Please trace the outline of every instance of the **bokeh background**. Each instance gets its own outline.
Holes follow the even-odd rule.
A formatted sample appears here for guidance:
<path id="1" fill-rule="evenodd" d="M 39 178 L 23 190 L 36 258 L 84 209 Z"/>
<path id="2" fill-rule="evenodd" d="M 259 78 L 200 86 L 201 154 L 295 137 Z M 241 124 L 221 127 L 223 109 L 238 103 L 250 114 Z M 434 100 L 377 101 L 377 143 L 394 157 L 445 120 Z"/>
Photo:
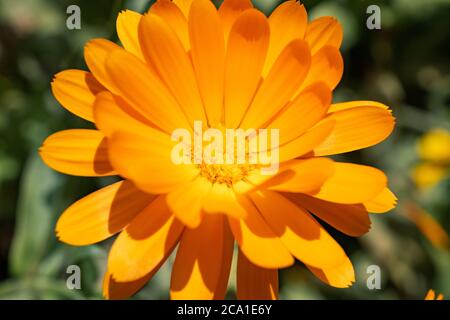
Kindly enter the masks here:
<path id="1" fill-rule="evenodd" d="M 448 233 L 450 229 L 450 183 L 448 177 L 450 162 L 450 27 L 449 22 L 450 0 L 330 1 L 304 0 L 310 17 L 328 15 L 337 16 L 344 28 L 343 54 L 345 62 L 344 77 L 334 95 L 334 101 L 361 100 L 378 100 L 390 106 L 397 120 L 395 132 L 388 140 L 374 147 L 340 156 L 343 160 L 373 165 L 384 170 L 389 175 L 391 187 L 399 199 L 399 206 L 388 214 L 372 215 L 372 230 L 357 240 L 330 229 L 333 236 L 341 243 L 353 262 L 357 275 L 357 282 L 350 289 L 334 289 L 323 284 L 300 264 L 280 272 L 280 297 L 284 299 L 422 299 L 430 287 L 450 298 L 450 257 Z M 51 94 L 49 85 L 55 73 L 68 68 L 86 68 L 82 57 L 84 43 L 91 38 L 102 37 L 116 40 L 115 21 L 118 12 L 125 8 L 144 12 L 152 1 L 144 0 L 115 1 L 111 0 L 0 0 L 0 299 L 100 299 L 102 278 L 111 241 L 86 247 L 72 247 L 58 242 L 54 233 L 56 219 L 72 202 L 111 182 L 110 178 L 85 178 L 62 175 L 46 167 L 37 155 L 38 148 L 47 135 L 61 129 L 89 127 L 89 125 L 61 108 Z M 135 299 L 166 299 L 169 295 L 170 263 L 164 266 Z M 69 290 L 66 286 L 66 267 L 72 264 L 80 265 L 82 272 L 82 290 Z M 70 31 L 66 27 L 66 7 L 75 3 L 81 7 L 82 29 Z M 381 6 L 382 30 L 367 30 L 367 7 L 372 4 Z M 378 265 L 381 270 L 381 290 L 369 290 L 366 285 L 368 265 Z M 281 1 L 253 0 L 256 6 L 268 13 Z M 232 273 L 228 297 L 234 299 L 234 277 Z"/>

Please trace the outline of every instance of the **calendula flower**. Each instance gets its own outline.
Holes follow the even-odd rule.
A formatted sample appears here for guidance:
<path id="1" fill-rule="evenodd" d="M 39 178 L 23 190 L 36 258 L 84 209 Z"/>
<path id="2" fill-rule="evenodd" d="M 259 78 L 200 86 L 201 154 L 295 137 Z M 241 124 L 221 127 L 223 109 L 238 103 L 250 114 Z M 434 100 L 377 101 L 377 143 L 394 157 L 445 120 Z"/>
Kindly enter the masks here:
<path id="1" fill-rule="evenodd" d="M 441 181 L 447 178 L 450 171 L 450 134 L 447 130 L 438 128 L 429 131 L 420 139 L 417 145 L 417 152 L 421 161 L 414 168 L 411 173 L 412 179 L 419 188 L 426 189 L 433 187 Z"/>
<path id="2" fill-rule="evenodd" d="M 424 299 L 425 300 L 444 300 L 444 298 L 442 294 L 438 294 L 436 297 L 435 291 L 431 289 L 430 288 L 426 295 Z"/>
<path id="3" fill-rule="evenodd" d="M 54 96 L 69 111 L 95 124 L 97 129 L 61 131 L 47 138 L 40 150 L 43 160 L 51 167 L 63 173 L 81 176 L 120 176 L 123 180 L 99 190 L 76 202 L 65 211 L 57 223 L 56 232 L 61 241 L 74 245 L 90 245 L 119 233 L 110 251 L 104 283 L 104 295 L 108 298 L 125 298 L 139 290 L 154 274 L 177 246 L 169 293 L 172 299 L 221 299 L 225 296 L 235 242 L 239 248 L 237 267 L 237 297 L 243 299 L 273 299 L 278 295 L 278 269 L 291 266 L 297 258 L 320 279 L 332 286 L 342 288 L 350 286 L 355 280 L 353 267 L 345 252 L 314 217 L 319 218 L 347 235 L 360 236 L 370 229 L 369 212 L 386 212 L 395 206 L 396 199 L 387 186 L 387 179 L 382 171 L 368 166 L 337 162 L 325 157 L 372 146 L 387 138 L 395 125 L 389 108 L 379 102 L 357 101 L 332 104 L 332 92 L 343 74 L 343 62 L 339 50 L 342 39 L 342 28 L 334 18 L 324 17 L 308 22 L 305 7 L 296 1 L 283 2 L 268 18 L 246 0 L 225 0 L 218 11 L 209 0 L 159 0 L 143 15 L 130 11 L 121 12 L 117 21 L 117 31 L 122 47 L 104 39 L 91 40 L 85 48 L 85 59 L 90 71 L 67 70 L 57 74 L 52 84 Z M 174 131 L 201 140 L 194 128 L 200 122 L 202 130 L 217 129 L 214 134 L 226 132 L 230 129 L 278 130 L 273 139 L 280 143 L 268 152 L 275 155 L 279 168 L 268 175 L 261 170 L 264 162 L 235 162 L 232 155 L 227 163 L 201 161 L 190 154 L 181 162 L 174 161 L 173 151 L 181 145 L 173 137 Z M 246 137 L 246 147 L 264 138 L 261 130 L 255 135 Z"/>

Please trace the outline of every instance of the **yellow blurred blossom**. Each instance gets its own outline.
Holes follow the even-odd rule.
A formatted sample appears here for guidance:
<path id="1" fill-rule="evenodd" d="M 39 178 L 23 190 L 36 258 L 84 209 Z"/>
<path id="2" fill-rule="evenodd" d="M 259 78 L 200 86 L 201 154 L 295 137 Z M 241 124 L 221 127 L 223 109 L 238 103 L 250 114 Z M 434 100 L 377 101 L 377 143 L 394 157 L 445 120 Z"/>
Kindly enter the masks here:
<path id="1" fill-rule="evenodd" d="M 433 129 L 424 135 L 419 141 L 417 145 L 417 151 L 421 160 L 421 162 L 414 167 L 411 173 L 412 179 L 419 188 L 424 189 L 431 187 L 437 184 L 448 176 L 450 165 L 450 133 L 444 129 Z"/>

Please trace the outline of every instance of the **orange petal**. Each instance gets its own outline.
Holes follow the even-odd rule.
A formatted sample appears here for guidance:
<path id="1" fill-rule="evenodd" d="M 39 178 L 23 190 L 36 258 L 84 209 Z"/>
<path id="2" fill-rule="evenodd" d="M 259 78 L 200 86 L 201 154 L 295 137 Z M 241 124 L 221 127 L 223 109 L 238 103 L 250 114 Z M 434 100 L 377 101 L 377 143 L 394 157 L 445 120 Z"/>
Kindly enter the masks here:
<path id="1" fill-rule="evenodd" d="M 391 210 L 391 209 L 396 208 L 395 207 L 397 203 L 397 199 L 390 189 L 386 187 L 374 198 L 370 200 L 364 202 L 363 204 L 366 210 L 372 213 L 384 213 Z"/>
<path id="2" fill-rule="evenodd" d="M 242 128 L 261 128 L 290 100 L 304 79 L 310 67 L 310 56 L 308 46 L 304 40 L 297 39 L 289 43 L 281 53 L 275 62 L 266 78 L 261 85 L 241 125 Z"/>
<path id="3" fill-rule="evenodd" d="M 139 114 L 118 96 L 114 96 L 109 92 L 104 91 L 97 95 L 94 104 L 94 120 L 97 127 L 105 136 L 110 137 L 116 131 L 139 131 L 145 130 L 153 125 L 150 122 Z"/>
<path id="4" fill-rule="evenodd" d="M 346 102 L 338 103 L 330 105 L 330 107 L 328 111 L 328 113 L 332 113 L 338 111 L 349 109 L 357 107 L 376 107 L 387 110 L 390 109 L 385 105 L 379 102 L 373 101 L 349 101 L 351 102 Z"/>
<path id="5" fill-rule="evenodd" d="M 122 230 L 140 212 L 151 202 L 154 196 L 143 192 L 139 190 L 131 183 L 127 181 L 121 181 L 103 188 L 79 200 L 66 209 L 58 220 L 56 227 L 56 232 L 59 240 L 72 245 L 89 245 L 103 240 Z"/>
<path id="6" fill-rule="evenodd" d="M 189 13 L 191 5 L 193 1 L 194 0 L 173 0 L 173 3 L 177 5 L 177 6 L 183 13 L 186 18 L 189 16 Z"/>
<path id="7" fill-rule="evenodd" d="M 264 69 L 263 76 L 265 77 L 269 72 L 276 59 L 287 45 L 292 41 L 296 39 L 303 39 L 304 37 L 307 25 L 307 13 L 303 5 L 294 0 L 290 0 L 283 3 L 277 7 L 269 17 L 270 29 L 270 45 Z"/>
<path id="8" fill-rule="evenodd" d="M 315 156 L 322 156 L 343 153 L 369 147 L 379 143 L 388 137 L 393 130 L 395 121 L 390 111 L 379 107 L 356 107 L 335 112 L 328 115 L 326 119 L 332 119 L 336 121 L 336 125 L 331 134 L 318 146 L 314 150 Z"/>
<path id="9" fill-rule="evenodd" d="M 51 84 L 53 94 L 60 104 L 69 111 L 78 116 L 84 119 L 93 122 L 93 105 L 96 95 L 101 91 L 106 90 L 94 77 L 91 73 L 80 70 L 65 70 L 55 75 L 56 76 Z"/>
<path id="10" fill-rule="evenodd" d="M 247 259 L 243 253 L 239 251 L 237 267 L 237 296 L 239 300 L 274 300 L 278 299 L 278 269 L 271 269 L 261 268 L 255 265 Z"/>
<path id="11" fill-rule="evenodd" d="M 355 281 L 355 275 L 353 266 L 351 262 L 347 256 L 345 256 L 339 265 L 330 268 L 326 268 L 322 269 L 306 265 L 311 272 L 318 278 L 325 283 L 331 286 L 338 288 L 347 288 L 353 285 Z"/>
<path id="12" fill-rule="evenodd" d="M 431 289 L 430 288 L 426 295 L 424 299 L 425 300 L 435 300 L 435 291 Z"/>
<path id="13" fill-rule="evenodd" d="M 227 221 L 224 224 L 224 236 L 223 247 L 224 247 L 223 251 L 221 271 L 219 277 L 218 283 L 215 290 L 213 299 L 218 300 L 224 300 L 227 292 L 230 273 L 234 250 L 234 238 Z"/>
<path id="14" fill-rule="evenodd" d="M 329 177 L 322 186 L 319 192 L 313 193 L 315 192 L 308 193 L 316 198 L 332 202 L 347 204 L 357 204 L 374 198 L 386 187 L 387 179 L 385 175 L 381 170 L 368 166 L 358 165 L 350 163 L 343 163 L 335 162 L 335 169 L 334 174 Z"/>
<path id="15" fill-rule="evenodd" d="M 177 5 L 173 2 L 169 0 L 159 0 L 152 5 L 149 12 L 153 13 L 159 16 L 165 20 L 165 21 L 172 29 L 177 35 L 179 39 L 183 45 L 186 51 L 189 51 L 190 47 L 187 20 L 183 13 Z"/>
<path id="16" fill-rule="evenodd" d="M 228 218 L 231 229 L 235 238 L 239 245 L 240 249 L 251 262 L 263 268 L 281 268 L 289 266 L 293 264 L 294 260 L 292 256 L 275 233 L 270 228 L 252 203 L 246 197 L 241 200 L 243 206 L 247 211 L 247 217 L 243 219 Z"/>
<path id="17" fill-rule="evenodd" d="M 332 133 L 336 123 L 333 119 L 325 121 L 322 121 L 299 137 L 290 142 L 280 146 L 279 151 L 279 161 L 282 162 L 290 160 L 298 157 L 303 156 L 310 152 L 316 147 L 322 143 Z"/>
<path id="18" fill-rule="evenodd" d="M 120 12 L 117 18 L 116 23 L 116 27 L 118 36 L 120 41 L 125 49 L 126 50 L 142 60 L 144 60 L 139 42 L 138 31 L 138 26 L 142 16 L 140 13 L 130 10 L 126 10 Z"/>
<path id="19" fill-rule="evenodd" d="M 86 45 L 84 49 L 84 57 L 87 65 L 89 69 L 97 80 L 105 87 L 112 92 L 117 92 L 109 76 L 106 71 L 106 58 L 110 52 L 117 49 L 121 49 L 121 47 L 110 41 L 105 39 L 94 39 L 89 41 Z"/>
<path id="20" fill-rule="evenodd" d="M 111 166 L 108 155 L 108 151 L 105 137 L 100 131 L 84 129 L 74 129 L 56 132 L 47 138 L 39 149 L 40 156 L 47 165 L 55 170 L 66 174 L 80 176 L 108 176 L 117 174 Z"/>
<path id="21" fill-rule="evenodd" d="M 226 233 L 230 231 L 225 228 L 227 223 L 224 216 L 214 215 L 209 215 L 204 217 L 198 228 L 194 229 L 187 229 L 183 232 L 178 249 L 172 272 L 170 293 L 172 299 L 181 300 L 192 299 L 214 299 L 216 291 L 222 284 L 222 282 L 228 282 L 228 274 L 226 277 L 222 274 L 223 268 L 230 269 L 233 246 L 233 239 Z"/>
<path id="22" fill-rule="evenodd" d="M 222 26 L 218 13 L 213 3 L 209 0 L 193 0 L 190 11 L 188 22 L 191 47 L 191 55 L 199 87 L 206 111 L 208 120 L 211 126 L 216 126 L 221 122 L 223 114 L 223 98 L 224 76 L 225 54 L 225 44 Z"/>
<path id="23" fill-rule="evenodd" d="M 238 197 L 235 193 L 234 190 L 223 183 L 217 183 L 213 184 L 203 202 L 203 208 L 206 212 L 211 213 L 224 213 L 232 217 L 239 218 L 245 217 L 247 213 L 245 209 L 241 204 Z"/>
<path id="24" fill-rule="evenodd" d="M 218 11 L 222 22 L 225 39 L 227 41 L 231 28 L 235 21 L 241 13 L 248 9 L 253 8 L 253 3 L 249 0 L 224 0 L 221 5 Z"/>
<path id="25" fill-rule="evenodd" d="M 124 177 L 133 181 L 139 188 L 150 193 L 166 193 L 178 188 L 180 184 L 188 182 L 198 175 L 198 171 L 194 165 L 182 164 L 177 165 L 172 162 L 171 153 L 175 142 L 171 141 L 169 136 L 155 129 L 148 127 L 147 130 L 141 130 L 138 132 L 130 132 L 120 131 L 114 132 L 112 136 L 108 138 L 109 154 L 113 167 Z"/>
<path id="26" fill-rule="evenodd" d="M 325 46 L 312 56 L 311 63 L 311 67 L 305 79 L 297 92 L 298 94 L 305 88 L 310 85 L 317 82 L 322 82 L 327 85 L 329 89 L 333 90 L 337 85 L 340 81 L 342 77 L 344 68 L 342 56 L 337 48 L 330 46 Z"/>
<path id="27" fill-rule="evenodd" d="M 313 55 L 325 46 L 332 46 L 339 49 L 341 45 L 343 37 L 343 33 L 342 28 L 339 22 L 333 17 L 321 17 L 314 20 L 308 24 L 305 36 L 305 39 L 308 43 L 311 49 Z"/>
<path id="28" fill-rule="evenodd" d="M 282 110 L 270 124 L 267 129 L 280 129 L 280 144 L 283 144 L 296 138 L 315 125 L 318 121 L 322 119 L 326 113 L 331 101 L 331 90 L 323 83 L 320 82 L 313 84 L 307 88 Z"/>
<path id="29" fill-rule="evenodd" d="M 181 42 L 171 27 L 160 17 L 151 13 L 143 17 L 139 26 L 139 34 L 144 56 L 148 62 L 153 65 L 171 93 L 181 107 L 189 122 L 193 124 L 197 120 L 201 120 L 206 124 L 206 118 L 204 112 L 203 105 L 197 85 L 195 74 L 188 56 Z"/>
<path id="30" fill-rule="evenodd" d="M 283 175 L 283 179 L 277 179 L 277 177 L 272 178 L 259 187 L 279 191 L 300 193 L 309 192 L 314 192 L 320 189 L 323 184 L 334 172 L 334 163 L 332 160 L 325 158 L 309 158 L 311 159 L 299 160 L 294 160 L 286 164 L 286 169 L 282 169 L 278 176 Z"/>
<path id="31" fill-rule="evenodd" d="M 242 118 L 250 104 L 261 80 L 261 73 L 269 42 L 269 26 L 266 18 L 262 13 L 255 9 L 250 9 L 241 14 L 234 23 L 231 29 L 228 41 L 225 71 L 225 94 L 224 98 L 225 112 L 225 122 L 227 128 L 237 128 Z"/>
<path id="32" fill-rule="evenodd" d="M 134 281 L 126 282 L 118 282 L 114 280 L 110 273 L 111 272 L 106 271 L 103 280 L 103 295 L 105 299 L 112 300 L 123 300 L 128 298 L 132 296 L 144 286 L 156 272 L 160 268 L 155 268 L 155 270 L 147 275 Z"/>
<path id="33" fill-rule="evenodd" d="M 123 50 L 115 50 L 108 56 L 106 66 L 107 72 L 120 94 L 136 111 L 162 129 L 170 134 L 177 128 L 189 128 L 190 124 L 185 117 L 176 101 L 169 91 L 144 63 L 133 55 Z"/>
<path id="34" fill-rule="evenodd" d="M 168 206 L 170 207 L 176 217 L 186 225 L 191 228 L 197 228 L 202 220 L 203 214 L 202 210 L 203 200 L 207 195 L 212 186 L 207 180 L 201 177 L 199 177 L 181 186 L 167 195 Z"/>
<path id="35" fill-rule="evenodd" d="M 143 277 L 150 272 L 159 267 L 160 263 L 166 259 L 176 245 L 183 230 L 182 224 L 175 219 L 166 204 L 165 196 L 161 196 L 156 199 L 139 214 L 135 218 L 118 237 L 114 243 L 111 249 L 108 260 L 108 269 L 115 280 L 121 282 L 127 282 L 136 280 Z"/>
<path id="36" fill-rule="evenodd" d="M 350 205 L 334 203 L 317 199 L 316 198 L 301 194 L 290 195 L 290 197 L 288 197 L 296 203 L 338 230 L 350 236 L 356 237 L 361 236 L 369 231 L 371 224 L 367 211 L 362 204 Z"/>
<path id="37" fill-rule="evenodd" d="M 259 191 L 251 194 L 251 197 L 267 223 L 276 235 L 286 247 L 296 258 L 305 263 L 320 268 L 330 268 L 340 264 L 341 260 L 345 258 L 345 253 L 341 247 L 315 219 L 306 211 L 293 203 L 278 193 L 269 191 Z"/>
<path id="38" fill-rule="evenodd" d="M 404 212 L 407 218 L 411 220 L 417 227 L 420 231 L 435 247 L 443 249 L 448 249 L 450 246 L 450 237 L 445 229 L 432 215 L 413 203 L 409 202 L 404 206 Z"/>

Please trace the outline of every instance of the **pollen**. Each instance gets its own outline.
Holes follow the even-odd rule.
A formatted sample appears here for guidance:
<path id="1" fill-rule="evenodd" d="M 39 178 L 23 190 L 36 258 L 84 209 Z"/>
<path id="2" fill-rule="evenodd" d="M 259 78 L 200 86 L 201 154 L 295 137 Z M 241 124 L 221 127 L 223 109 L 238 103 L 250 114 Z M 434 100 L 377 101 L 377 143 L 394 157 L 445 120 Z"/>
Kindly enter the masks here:
<path id="1" fill-rule="evenodd" d="M 213 183 L 218 183 L 225 184 L 229 187 L 232 187 L 236 183 L 243 180 L 245 181 L 250 172 L 257 169 L 257 165 L 247 164 L 209 164 L 203 163 L 198 166 L 200 170 L 200 175 L 208 180 Z"/>

